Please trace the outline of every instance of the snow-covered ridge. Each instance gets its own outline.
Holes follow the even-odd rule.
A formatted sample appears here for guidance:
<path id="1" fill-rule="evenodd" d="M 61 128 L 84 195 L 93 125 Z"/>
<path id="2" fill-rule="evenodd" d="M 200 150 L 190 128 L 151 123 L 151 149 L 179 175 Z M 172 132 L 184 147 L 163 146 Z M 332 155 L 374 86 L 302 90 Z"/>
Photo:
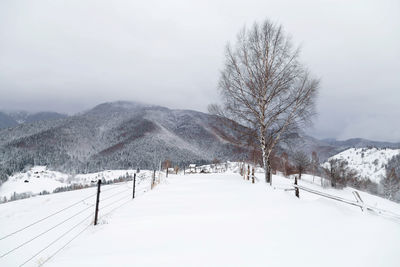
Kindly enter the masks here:
<path id="1" fill-rule="evenodd" d="M 374 148 L 350 148 L 328 159 L 333 159 L 344 160 L 348 162 L 348 167 L 353 169 L 357 171 L 361 178 L 368 178 L 372 181 L 379 183 L 385 174 L 385 167 L 390 159 L 399 154 L 400 154 L 400 149 Z"/>

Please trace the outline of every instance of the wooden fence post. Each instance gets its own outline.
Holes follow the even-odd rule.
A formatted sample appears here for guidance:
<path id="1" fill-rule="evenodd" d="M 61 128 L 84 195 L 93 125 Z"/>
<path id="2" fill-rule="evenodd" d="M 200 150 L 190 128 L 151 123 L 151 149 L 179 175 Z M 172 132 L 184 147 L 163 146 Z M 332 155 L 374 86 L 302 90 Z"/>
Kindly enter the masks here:
<path id="1" fill-rule="evenodd" d="M 101 180 L 100 178 L 98 181 L 97 192 L 96 203 L 95 214 L 94 225 L 97 225 L 98 216 L 100 196 Z"/>
<path id="2" fill-rule="evenodd" d="M 133 185 L 133 197 L 132 197 L 134 200 L 135 196 L 135 191 L 136 177 L 136 173 L 134 174 Z"/>
<path id="3" fill-rule="evenodd" d="M 249 178 L 250 176 L 250 165 L 248 165 L 247 176 L 247 180 L 251 179 Z"/>
<path id="4" fill-rule="evenodd" d="M 252 181 L 253 185 L 255 182 L 255 169 L 256 168 L 252 167 Z"/>
<path id="5" fill-rule="evenodd" d="M 295 190 L 295 196 L 299 198 L 299 189 L 296 185 Z M 295 176 L 295 179 L 294 184 L 297 185 L 298 185 L 297 176 Z"/>
<path id="6" fill-rule="evenodd" d="M 352 192 L 357 202 L 361 204 L 362 205 L 364 205 L 364 203 L 359 194 L 357 191 L 354 191 Z M 360 207 L 363 212 L 364 210 L 364 209 L 361 205 Z"/>
<path id="7" fill-rule="evenodd" d="M 154 187 L 155 181 L 155 177 L 156 171 L 154 170 L 153 172 L 151 184 L 151 189 L 155 188 Z"/>
<path id="8" fill-rule="evenodd" d="M 168 169 L 167 167 L 166 174 L 166 178 L 168 178 Z"/>

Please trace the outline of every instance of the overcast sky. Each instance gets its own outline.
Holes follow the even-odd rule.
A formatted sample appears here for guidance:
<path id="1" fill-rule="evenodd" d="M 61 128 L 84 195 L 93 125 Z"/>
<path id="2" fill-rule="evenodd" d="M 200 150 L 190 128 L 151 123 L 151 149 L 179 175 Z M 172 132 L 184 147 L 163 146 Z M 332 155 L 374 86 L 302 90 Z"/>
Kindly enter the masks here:
<path id="1" fill-rule="evenodd" d="M 309 133 L 319 138 L 334 137 L 340 139 L 361 137 L 379 140 L 400 141 L 400 0 L 360 0 L 254 1 L 212 0 L 188 1 L 148 0 L 144 1 L 102 0 L 0 0 L 0 110 L 14 109 L 34 111 L 49 110 L 72 114 L 92 107 L 102 102 L 120 100 L 134 100 L 171 107 L 207 111 L 207 105 L 217 100 L 218 94 L 216 89 L 220 71 L 223 65 L 224 48 L 228 41 L 234 41 L 237 33 L 242 27 L 267 18 L 283 25 L 287 33 L 291 34 L 294 42 L 302 47 L 301 58 L 315 76 L 321 79 L 321 90 L 318 102 L 319 116 Z"/>

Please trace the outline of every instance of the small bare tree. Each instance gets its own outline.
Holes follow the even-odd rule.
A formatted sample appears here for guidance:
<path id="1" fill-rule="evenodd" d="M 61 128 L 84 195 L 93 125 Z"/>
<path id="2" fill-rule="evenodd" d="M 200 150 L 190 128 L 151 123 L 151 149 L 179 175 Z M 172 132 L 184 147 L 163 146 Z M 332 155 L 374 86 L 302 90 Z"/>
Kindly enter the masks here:
<path id="1" fill-rule="evenodd" d="M 226 125 L 233 126 L 239 124 L 246 127 L 231 127 L 242 130 L 242 140 L 257 140 L 261 153 L 266 182 L 272 184 L 270 156 L 277 143 L 288 133 L 296 130 L 310 120 L 314 112 L 315 100 L 319 82 L 311 77 L 306 69 L 299 61 L 299 49 L 294 48 L 290 38 L 283 31 L 282 27 L 267 20 L 260 24 L 255 23 L 250 30 L 243 29 L 239 34 L 234 49 L 227 45 L 225 67 L 221 74 L 219 86 L 222 99 L 222 105 L 211 105 L 208 111 L 230 121 Z"/>
<path id="2" fill-rule="evenodd" d="M 346 186 L 348 181 L 357 178 L 358 174 L 356 171 L 348 167 L 348 162 L 344 160 L 334 159 L 330 159 L 327 164 L 323 168 L 326 175 L 330 180 L 331 182 L 331 186 L 335 188 L 342 188 Z"/>
<path id="3" fill-rule="evenodd" d="M 314 150 L 312 153 L 311 163 L 311 167 L 313 175 L 313 182 L 314 184 L 315 177 L 318 173 L 319 167 L 319 158 L 316 152 Z M 322 185 L 322 176 L 321 178 L 321 187 Z"/>
<path id="4" fill-rule="evenodd" d="M 168 159 L 166 160 L 162 163 L 162 169 L 167 169 L 171 168 L 172 164 L 170 160 Z"/>
<path id="5" fill-rule="evenodd" d="M 177 165 L 175 165 L 174 170 L 175 174 L 178 174 L 179 168 L 179 166 Z"/>
<path id="6" fill-rule="evenodd" d="M 310 167 L 311 163 L 311 162 L 307 154 L 302 151 L 299 150 L 294 152 L 293 157 L 294 165 L 296 170 L 299 175 L 298 178 L 301 179 L 302 174 Z"/>

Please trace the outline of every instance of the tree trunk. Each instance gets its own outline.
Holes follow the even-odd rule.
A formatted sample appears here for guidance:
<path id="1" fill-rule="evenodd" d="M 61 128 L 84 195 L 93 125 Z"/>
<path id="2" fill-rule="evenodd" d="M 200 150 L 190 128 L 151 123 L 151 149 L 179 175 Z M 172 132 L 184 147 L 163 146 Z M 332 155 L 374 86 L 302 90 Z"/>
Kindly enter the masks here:
<path id="1" fill-rule="evenodd" d="M 262 153 L 263 166 L 265 175 L 265 182 L 268 183 L 269 183 L 269 177 L 268 172 L 269 174 L 268 162 L 266 150 L 266 146 L 265 137 L 262 135 L 260 140 Z M 263 135 L 263 128 L 261 128 L 261 132 Z"/>
<path id="2" fill-rule="evenodd" d="M 272 187 L 272 180 L 271 169 L 271 165 L 269 157 L 268 156 L 267 163 L 267 176 L 266 174 L 267 179 L 267 183 L 269 183 Z"/>
<path id="3" fill-rule="evenodd" d="M 265 182 L 267 183 L 269 182 L 269 178 L 267 177 L 269 177 L 268 172 L 269 174 L 269 170 L 266 158 L 265 157 L 264 155 L 263 157 L 263 165 L 265 176 Z M 263 153 L 264 154 L 264 150 Z"/>

